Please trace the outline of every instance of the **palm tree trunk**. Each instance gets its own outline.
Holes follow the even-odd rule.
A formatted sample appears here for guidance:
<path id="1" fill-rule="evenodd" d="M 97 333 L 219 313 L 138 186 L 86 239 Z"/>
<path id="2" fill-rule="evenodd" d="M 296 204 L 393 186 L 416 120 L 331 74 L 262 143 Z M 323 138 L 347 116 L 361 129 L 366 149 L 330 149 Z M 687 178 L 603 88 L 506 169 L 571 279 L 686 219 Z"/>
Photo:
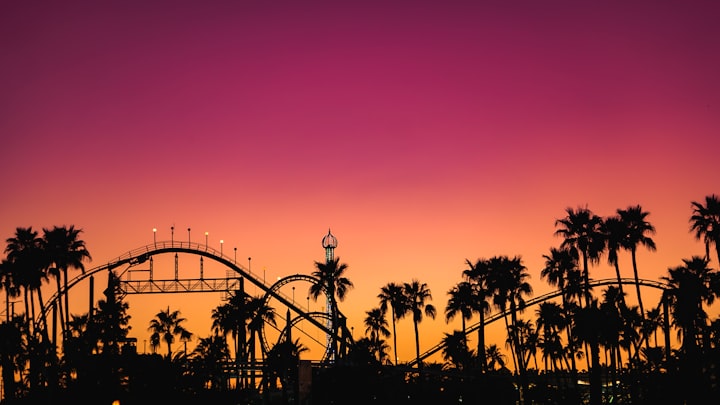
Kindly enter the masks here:
<path id="1" fill-rule="evenodd" d="M 622 301 L 623 299 L 623 305 L 625 302 L 623 288 L 622 284 L 622 280 L 618 262 L 619 261 L 615 260 L 614 267 L 615 267 L 616 275 L 618 283 L 618 287 L 620 294 Z"/>
<path id="2" fill-rule="evenodd" d="M 631 251 L 632 262 L 636 286 L 636 290 L 641 317 L 644 322 L 645 319 L 645 314 L 641 296 L 639 279 L 636 262 L 636 249 L 633 248 Z"/>
<path id="3" fill-rule="evenodd" d="M 397 367 L 397 344 L 396 327 L 396 323 L 395 312 L 394 307 L 391 306 L 391 311 L 393 330 L 393 339 L 394 357 L 393 362 Z"/>
<path id="4" fill-rule="evenodd" d="M 65 309 L 64 307 L 65 313 L 65 319 L 68 323 L 70 321 L 69 308 L 69 300 L 68 281 L 67 268 L 63 269 L 64 287 L 64 291 Z M 65 329 L 61 327 L 61 328 L 63 332 L 63 341 L 64 343 L 65 335 Z"/>
<path id="5" fill-rule="evenodd" d="M 57 297 L 55 301 L 56 303 L 57 301 L 57 305 L 60 315 L 60 321 L 61 331 L 64 331 L 65 327 L 64 318 L 63 306 L 62 301 L 62 289 L 60 277 L 59 272 L 56 278 Z"/>
<path id="6" fill-rule="evenodd" d="M 418 322 L 415 320 L 413 320 L 414 326 L 415 335 L 416 353 L 416 358 L 418 369 L 422 369 L 422 363 L 420 360 L 419 341 L 419 337 Z"/>
<path id="7" fill-rule="evenodd" d="M 484 331 L 485 321 L 484 312 L 481 308 L 480 315 L 480 322 L 478 330 L 478 351 L 479 359 L 481 363 L 481 370 L 483 373 L 487 372 L 487 356 L 485 348 L 485 340 Z"/>

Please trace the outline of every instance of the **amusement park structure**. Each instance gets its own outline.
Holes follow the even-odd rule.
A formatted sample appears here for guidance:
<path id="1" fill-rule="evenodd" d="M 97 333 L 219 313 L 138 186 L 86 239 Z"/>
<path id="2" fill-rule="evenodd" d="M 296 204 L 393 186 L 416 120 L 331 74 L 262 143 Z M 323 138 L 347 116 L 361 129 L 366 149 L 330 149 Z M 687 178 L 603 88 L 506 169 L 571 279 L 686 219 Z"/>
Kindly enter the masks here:
<path id="1" fill-rule="evenodd" d="M 322 287 L 325 299 L 324 311 L 312 311 L 295 302 L 293 286 L 293 298 L 281 292 L 283 287 L 291 283 L 318 284 L 322 281 L 312 275 L 296 274 L 280 277 L 272 284 L 266 284 L 264 275 L 259 276 L 233 258 L 205 244 L 188 241 L 179 241 L 173 238 L 169 241 L 157 241 L 130 251 L 105 264 L 89 270 L 68 282 L 67 289 L 76 288 L 89 283 L 89 316 L 92 317 L 95 310 L 95 276 L 108 275 L 108 288 L 104 290 L 105 295 L 112 293 L 115 298 L 120 300 L 129 295 L 142 294 L 185 294 L 198 292 L 234 294 L 246 297 L 247 284 L 254 285 L 261 292 L 263 301 L 267 305 L 271 301 L 277 315 L 285 316 L 285 327 L 265 322 L 259 337 L 259 347 L 264 357 L 276 343 L 291 338 L 293 328 L 297 329 L 295 336 L 302 334 L 308 339 L 314 339 L 316 346 L 324 346 L 322 358 L 317 358 L 311 362 L 321 365 L 328 365 L 346 354 L 352 342 L 352 334 L 343 327 L 345 318 L 332 303 L 326 288 Z M 261 376 L 263 365 L 246 352 L 246 358 L 239 358 L 228 364 L 228 372 L 233 375 Z M 37 322 L 49 322 L 53 340 L 58 335 L 55 309 L 57 300 L 66 290 L 62 289 L 47 300 L 46 312 Z M 198 277 L 184 278 L 179 277 L 181 259 L 187 256 L 199 257 Z M 334 250 L 337 246 L 337 238 L 329 231 L 322 239 L 326 263 L 334 258 Z M 206 277 L 205 267 L 212 261 L 226 268 L 225 277 Z M 167 269 L 156 269 L 158 262 L 166 263 L 171 255 L 174 264 L 173 278 L 157 279 L 156 273 L 168 274 Z M 324 343 L 315 339 L 310 328 L 325 335 Z M 240 341 L 245 342 L 245 331 L 241 331 Z M 136 339 L 130 339 L 128 344 L 135 345 Z M 337 327 L 333 326 L 333 319 L 339 320 Z M 162 255 L 165 260 L 155 260 Z"/>
<path id="2" fill-rule="evenodd" d="M 94 277 L 107 273 L 112 293 L 119 299 L 135 294 L 178 294 L 208 292 L 246 295 L 247 286 L 252 285 L 259 289 L 266 304 L 271 301 L 287 310 L 275 312 L 280 316 L 285 315 L 285 327 L 265 323 L 259 337 L 260 343 L 259 348 L 266 355 L 274 344 L 289 338 L 292 333 L 300 333 L 314 340 L 316 344 L 323 347 L 323 357 L 312 360 L 315 364 L 328 365 L 345 356 L 353 343 L 352 333 L 346 329 L 346 319 L 336 306 L 324 286 L 325 305 L 322 311 L 310 311 L 309 305 L 305 308 L 280 290 L 285 286 L 292 283 L 322 284 L 321 280 L 313 275 L 297 273 L 278 278 L 276 282 L 267 285 L 264 275 L 256 275 L 251 269 L 238 263 L 236 256 L 231 258 L 222 252 L 222 243 L 219 251 L 205 244 L 173 239 L 169 241 L 156 241 L 128 252 L 105 264 L 89 270 L 68 282 L 66 290 L 78 286 L 84 281 L 89 281 L 89 316 L 93 317 L 94 305 Z M 53 312 L 58 299 L 66 292 L 64 288 L 47 299 L 46 312 L 37 322 L 53 322 L 50 329 L 53 337 L 57 336 L 56 317 Z M 186 256 L 199 257 L 199 273 L 197 277 L 183 278 L 179 276 L 180 258 Z M 159 279 L 155 277 L 156 256 L 172 257 L 174 265 L 174 276 L 169 279 Z M 338 245 L 337 239 L 329 230 L 322 240 L 322 246 L 325 251 L 325 264 L 335 260 L 334 250 Z M 236 368 L 233 373 L 262 373 L 261 365 L 251 364 L 247 357 L 233 361 Z M 204 266 L 211 260 L 226 269 L 224 278 L 205 277 Z M 421 354 L 420 358 L 409 361 L 406 366 L 413 367 L 418 360 L 423 361 L 445 348 L 441 342 Z M 527 301 L 526 307 L 552 299 L 560 295 L 560 290 Z M 324 343 L 314 339 L 308 327 L 302 329 L 301 325 L 310 325 L 325 336 Z M 648 280 L 639 280 L 643 286 L 664 290 L 665 284 Z M 618 279 L 592 280 L 592 287 L 617 283 Z M 500 312 L 485 319 L 485 326 L 503 317 L 506 313 Z M 477 331 L 480 325 L 475 323 L 466 330 L 467 334 Z M 636 281 L 632 279 L 622 279 L 623 283 L 632 284 Z M 668 307 L 663 307 L 666 319 Z M 110 280 L 115 280 L 114 286 L 110 284 Z"/>

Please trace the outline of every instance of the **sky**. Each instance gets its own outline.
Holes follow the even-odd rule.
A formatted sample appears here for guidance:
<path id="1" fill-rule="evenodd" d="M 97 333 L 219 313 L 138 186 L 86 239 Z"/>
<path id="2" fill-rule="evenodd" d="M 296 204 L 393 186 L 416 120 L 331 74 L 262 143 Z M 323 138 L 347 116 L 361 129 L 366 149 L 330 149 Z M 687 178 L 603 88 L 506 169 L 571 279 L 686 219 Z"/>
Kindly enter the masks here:
<path id="1" fill-rule="evenodd" d="M 89 270 L 156 240 L 189 239 L 224 251 L 269 281 L 294 274 L 310 274 L 325 256 L 320 240 L 330 230 L 339 239 L 335 257 L 349 266 L 346 275 L 355 285 L 340 304 L 356 339 L 363 336 L 365 312 L 378 305 L 377 295 L 386 283 L 419 280 L 429 286 L 439 316 L 421 322 L 421 352 L 439 343 L 444 334 L 460 328 L 458 320 L 446 323 L 444 313 L 449 288 L 461 281 L 466 262 L 498 255 L 520 256 L 528 269 L 534 297 L 553 290 L 540 276 L 545 254 L 562 241 L 553 234 L 567 207 L 586 207 L 602 217 L 639 203 L 656 229 L 657 251 L 638 250 L 639 277 L 655 281 L 705 247 L 688 231 L 693 202 L 720 192 L 717 155 L 720 141 L 720 7 L 714 1 L 344 1 L 274 1 L 131 1 L 3 2 L 0 6 L 0 168 L 3 190 L 0 200 L 0 235 L 5 241 L 20 227 L 76 226 L 92 255 Z M 149 320 L 164 308 L 179 309 L 197 338 L 210 335 L 210 310 L 221 303 L 218 294 L 129 295 L 132 335 L 145 342 Z M 398 322 L 399 359 L 406 362 L 414 356 L 412 321 L 405 319 Z M 198 257 L 181 258 L 180 277 L 197 275 Z M 173 278 L 172 261 L 157 260 L 155 278 Z M 589 273 L 596 279 L 615 277 L 604 261 Z M 620 254 L 622 276 L 633 276 L 629 254 Z M 504 348 L 504 331 L 489 330 L 490 342 Z M 292 283 L 299 301 L 306 300 L 308 284 Z M 72 313 L 87 312 L 87 299 L 71 303 Z M 207 277 L 225 272 L 208 264 Z M 309 301 L 312 311 L 323 304 Z"/>

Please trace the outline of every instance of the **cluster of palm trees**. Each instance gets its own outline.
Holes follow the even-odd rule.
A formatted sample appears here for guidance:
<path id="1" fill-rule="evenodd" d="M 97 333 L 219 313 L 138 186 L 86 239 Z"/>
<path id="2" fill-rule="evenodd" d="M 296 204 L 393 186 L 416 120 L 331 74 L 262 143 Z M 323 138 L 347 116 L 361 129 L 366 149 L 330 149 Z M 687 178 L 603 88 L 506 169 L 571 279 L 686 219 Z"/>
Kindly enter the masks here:
<path id="1" fill-rule="evenodd" d="M 720 296 L 720 274 L 710 267 L 710 247 L 720 242 L 720 204 L 716 195 L 709 195 L 704 202 L 692 202 L 691 231 L 706 244 L 706 256 L 683 259 L 683 265 L 668 269 L 661 304 L 647 311 L 642 300 L 636 255 L 638 247 L 656 250 L 653 225 L 647 221 L 648 214 L 639 204 L 616 210 L 616 214 L 603 219 L 586 207 L 567 208 L 565 217 L 557 220 L 555 234 L 563 240 L 547 254 L 541 276 L 560 290 L 560 303 L 545 301 L 538 306 L 535 321 L 520 319 L 517 314 L 523 312 L 532 291 L 527 270 L 520 257 L 498 256 L 474 261 L 466 260 L 467 268 L 462 272 L 463 280 L 450 289 L 445 311 L 446 323 L 458 316 L 462 319 L 462 330 L 444 334 L 443 357 L 455 370 L 477 369 L 487 373 L 489 364 L 504 365 L 495 345 L 486 346 L 484 334 L 486 317 L 495 309 L 504 315 L 507 339 L 514 367 L 519 377 L 520 393 L 528 390 L 527 367 L 541 349 L 546 373 L 567 370 L 577 376 L 576 359 L 585 357 L 589 371 L 591 403 L 601 404 L 603 369 L 616 376 L 623 363 L 622 351 L 627 352 L 627 368 L 643 365 L 656 370 L 669 370 L 671 360 L 684 360 L 684 370 L 701 368 L 702 349 L 720 348 L 720 319 L 709 323 L 704 308 Z M 434 318 L 436 309 L 425 301 L 432 298 L 426 285 L 415 281 L 406 284 L 390 283 L 381 288 L 380 306 L 366 312 L 366 333 L 379 361 L 386 359 L 388 346 L 383 339 L 392 336 L 396 348 L 395 322 L 411 312 L 415 323 L 416 365 L 421 367 L 417 327 L 423 313 Z M 608 286 L 601 301 L 593 295 L 589 267 L 601 261 L 604 255 L 616 271 L 617 284 Z M 624 250 L 631 256 L 637 306 L 627 306 L 623 284 L 629 283 L 621 277 L 618 256 Z M 479 317 L 476 352 L 468 348 L 466 324 L 476 313 Z M 669 329 L 673 325 L 681 335 L 681 349 L 670 352 Z M 665 331 L 665 348 L 657 345 L 657 331 L 662 326 Z M 666 304 L 673 319 L 661 317 L 662 304 Z M 389 308 L 393 330 L 391 334 L 385 319 Z M 606 364 L 601 364 L 601 349 L 605 350 Z M 654 335 L 655 346 L 649 343 Z"/>
<path id="2" fill-rule="evenodd" d="M 22 295 L 25 308 L 24 317 L 28 320 L 42 319 L 42 323 L 29 325 L 35 327 L 47 328 L 45 320 L 47 311 L 42 294 L 42 285 L 51 279 L 55 279 L 57 290 L 57 297 L 64 297 L 64 304 L 62 299 L 52 300 L 57 303 L 61 330 L 64 335 L 67 328 L 66 323 L 70 321 L 70 314 L 67 283 L 69 270 L 85 271 L 84 262 L 91 260 L 91 256 L 80 236 L 81 230 L 71 226 L 55 226 L 51 228 L 44 228 L 42 237 L 31 227 L 23 228 L 18 226 L 13 237 L 7 239 L 6 257 L 0 264 L 0 277 L 6 298 L 6 308 L 10 308 L 10 301 Z M 7 311 L 6 320 L 10 319 L 11 311 Z M 39 318 L 35 305 L 36 301 L 39 307 Z"/>
<path id="3" fill-rule="evenodd" d="M 720 199 L 714 194 L 693 202 L 689 230 L 706 245 L 705 256 L 683 259 L 680 266 L 669 268 L 667 276 L 662 277 L 662 302 L 646 311 L 642 296 L 636 254 L 639 247 L 655 251 L 654 229 L 641 205 L 628 206 L 603 219 L 586 207 L 567 208 L 564 217 L 556 221 L 555 233 L 562 241 L 547 252 L 541 277 L 558 289 L 557 300 L 540 301 L 533 319 L 522 319 L 533 291 L 522 257 L 498 256 L 465 261 L 460 281 L 449 290 L 444 312 L 446 323 L 460 317 L 461 329 L 445 334 L 442 344 L 444 368 L 457 372 L 483 375 L 505 367 L 505 357 L 496 345 L 485 342 L 485 327 L 494 310 L 502 316 L 521 402 L 538 385 L 530 383 L 540 370 L 537 357 L 540 350 L 543 374 L 565 373 L 577 382 L 578 360 L 585 360 L 589 384 L 590 404 L 600 404 L 607 393 L 603 381 L 616 381 L 623 372 L 639 370 L 676 374 L 688 386 L 717 377 L 717 370 L 707 363 L 720 351 L 720 319 L 710 320 L 705 310 L 720 294 L 720 273 L 711 267 L 710 247 L 714 246 L 720 263 Z M 7 239 L 6 258 L 1 262 L 0 275 L 8 309 L 11 299 L 22 296 L 26 311 L 19 317 L 9 317 L 0 326 L 0 357 L 5 390 L 14 389 L 14 371 L 27 367 L 27 359 L 9 354 L 19 352 L 19 346 L 30 348 L 32 339 L 47 343 L 47 351 L 54 353 L 56 331 L 48 333 L 46 302 L 52 302 L 59 315 L 65 355 L 59 363 L 72 363 L 73 356 L 103 352 L 107 348 L 116 354 L 128 331 L 127 304 L 116 298 L 112 287 L 105 291 L 107 300 L 99 301 L 96 315 L 70 316 L 68 305 L 67 271 L 74 269 L 84 271 L 83 262 L 91 258 L 75 227 L 46 228 L 42 237 L 31 228 L 17 228 L 14 237 Z M 379 365 L 398 366 L 396 323 L 412 314 L 415 336 L 415 360 L 403 366 L 414 365 L 421 374 L 424 367 L 434 368 L 421 357 L 419 325 L 425 317 L 436 318 L 430 287 L 417 279 L 401 283 L 391 282 L 380 288 L 378 306 L 367 311 L 364 321 L 366 337 L 354 342 L 337 303 L 344 300 L 354 284 L 345 276 L 348 266 L 334 259 L 315 263 L 314 283 L 307 294 L 315 299 L 324 294 L 331 317 L 327 331 L 332 338 L 331 359 L 342 360 L 348 349 L 353 362 L 362 357 Z M 190 356 L 183 350 L 182 357 L 204 371 L 205 386 L 223 387 L 222 366 L 232 359 L 226 337 L 232 336 L 235 362 L 256 363 L 257 342 L 264 324 L 276 324 L 275 312 L 262 297 L 248 296 L 241 290 L 212 311 L 212 334 L 199 340 Z M 268 368 L 264 388 L 281 379 L 284 388 L 293 377 L 287 360 L 296 361 L 305 348 L 288 334 L 270 350 L 260 350 Z M 157 348 L 165 343 L 169 360 L 176 337 L 185 344 L 195 336 L 183 328 L 179 312 L 168 309 L 159 312 L 149 326 L 151 347 Z M 607 283 L 600 298 L 593 293 L 596 280 L 590 277 L 591 267 L 605 259 L 614 269 L 617 282 Z M 624 252 L 632 257 L 633 283 L 622 277 L 618 258 Z M 54 278 L 57 289 L 55 299 L 44 301 L 40 286 Z M 627 305 L 624 286 L 634 284 L 637 306 Z M 669 331 L 673 326 L 678 332 L 680 347 L 670 351 Z M 240 386 L 255 388 L 254 376 L 242 376 Z M 470 349 L 467 335 L 477 330 L 477 348 Z M 387 339 L 392 336 L 394 355 L 390 360 Z M 664 331 L 664 343 L 658 344 L 658 328 Z M 476 314 L 479 322 L 468 328 L 467 324 Z M 53 366 L 52 358 L 41 363 Z M 367 357 L 358 356 L 364 350 Z"/>

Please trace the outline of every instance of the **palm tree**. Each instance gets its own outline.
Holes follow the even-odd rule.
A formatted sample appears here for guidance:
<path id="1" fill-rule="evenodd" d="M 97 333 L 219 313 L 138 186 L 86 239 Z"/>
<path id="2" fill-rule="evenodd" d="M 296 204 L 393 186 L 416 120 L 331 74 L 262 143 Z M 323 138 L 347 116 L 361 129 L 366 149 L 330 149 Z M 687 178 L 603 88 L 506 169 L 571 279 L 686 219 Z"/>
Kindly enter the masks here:
<path id="1" fill-rule="evenodd" d="M 710 260 L 709 251 L 711 244 L 714 244 L 719 262 L 720 262 L 720 197 L 714 194 L 705 197 L 705 206 L 700 202 L 692 201 L 693 213 L 690 219 L 691 225 L 691 231 L 694 231 L 696 239 L 700 240 L 702 238 L 705 244 L 705 256 L 708 261 Z"/>
<path id="2" fill-rule="evenodd" d="M 574 209 L 569 207 L 566 210 L 566 217 L 555 221 L 558 228 L 555 232 L 555 236 L 562 236 L 564 240 L 560 246 L 574 249 L 582 254 L 583 266 L 582 270 L 584 282 L 585 306 L 589 307 L 591 303 L 589 279 L 589 262 L 598 263 L 605 246 L 604 236 L 602 230 L 602 219 L 586 207 Z M 590 397 L 591 405 L 599 405 L 602 401 L 602 387 L 599 348 L 597 339 L 585 339 L 590 345 Z"/>
<path id="3" fill-rule="evenodd" d="M 479 314 L 478 340 L 477 349 L 477 353 L 482 371 L 487 371 L 487 362 L 485 348 L 485 316 L 490 313 L 491 308 L 489 301 L 492 295 L 488 288 L 488 280 L 489 272 L 488 261 L 483 259 L 478 259 L 474 265 L 470 260 L 466 259 L 467 268 L 462 272 L 467 281 L 471 283 L 474 301 L 472 309 Z"/>
<path id="4" fill-rule="evenodd" d="M 282 387 L 284 403 L 290 403 L 287 398 L 288 390 L 295 385 L 297 381 L 298 367 L 300 359 L 300 354 L 308 350 L 308 348 L 301 344 L 299 339 L 292 340 L 288 340 L 286 335 L 284 339 L 275 344 L 269 351 L 265 365 L 266 370 L 263 374 L 264 384 L 268 393 L 270 388 L 277 388 L 277 380 L 280 379 Z"/>
<path id="5" fill-rule="evenodd" d="M 627 236 L 625 248 L 629 250 L 631 255 L 637 295 L 640 312 L 643 317 L 645 313 L 640 292 L 640 286 L 636 259 L 637 245 L 643 245 L 651 251 L 656 251 L 656 246 L 654 241 L 649 235 L 655 234 L 655 227 L 645 220 L 650 213 L 643 211 L 641 205 L 630 206 L 624 210 L 617 210 L 618 215 L 625 226 L 627 230 Z"/>
<path id="6" fill-rule="evenodd" d="M 388 328 L 387 329 L 388 323 L 385 317 L 385 312 L 380 308 L 373 308 L 370 310 L 366 311 L 366 317 L 364 320 L 364 324 L 366 327 L 365 334 L 369 335 L 370 340 L 374 347 L 376 348 L 377 352 L 378 361 L 382 361 L 382 358 L 380 350 L 382 341 L 381 337 L 390 337 L 390 332 Z"/>
<path id="7" fill-rule="evenodd" d="M 58 291 L 58 299 L 64 295 L 64 319 L 62 313 L 62 305 L 60 305 L 61 319 L 61 331 L 65 332 L 64 320 L 69 320 L 69 312 L 68 270 L 71 268 L 79 269 L 84 275 L 85 269 L 83 262 L 92 260 L 91 256 L 85 245 L 85 242 L 78 238 L 83 229 L 77 229 L 72 225 L 69 227 L 63 226 L 61 227 L 55 226 L 51 229 L 43 228 L 44 235 L 42 241 L 42 247 L 46 256 L 48 272 L 56 276 Z M 61 295 L 59 276 L 60 271 L 63 277 L 63 295 Z"/>
<path id="8" fill-rule="evenodd" d="M 704 328 L 707 322 L 707 314 L 703 308 L 703 304 L 709 305 L 713 303 L 716 296 L 711 287 L 714 277 L 717 277 L 717 272 L 708 267 L 708 260 L 694 255 L 691 259 L 683 259 L 684 265 L 668 269 L 669 276 L 660 277 L 667 282 L 669 287 L 665 292 L 670 301 L 673 318 L 673 324 L 682 332 L 682 352 L 690 354 L 697 351 L 697 336 Z"/>
<path id="9" fill-rule="evenodd" d="M 615 387 L 614 381 L 616 380 L 615 375 L 619 363 L 620 355 L 620 347 L 621 335 L 627 325 L 622 315 L 625 310 L 625 305 L 622 293 L 618 287 L 609 285 L 603 294 L 603 300 L 600 304 L 599 309 L 603 315 L 595 321 L 603 326 L 600 331 L 600 342 L 610 354 L 610 364 L 609 368 L 612 375 L 613 387 Z"/>
<path id="10" fill-rule="evenodd" d="M 489 266 L 490 270 L 488 286 L 493 293 L 493 304 L 501 311 L 509 310 L 511 318 L 510 325 L 505 317 L 506 330 L 511 341 L 511 349 L 520 379 L 521 389 L 521 396 L 527 393 L 528 385 L 524 362 L 524 355 L 519 335 L 515 329 L 519 324 L 516 312 L 523 310 L 525 305 L 525 297 L 532 293 L 532 287 L 526 280 L 530 277 L 520 257 L 497 256 L 489 259 Z"/>
<path id="11" fill-rule="evenodd" d="M 452 321 L 457 314 L 460 314 L 461 319 L 462 333 L 466 334 L 466 320 L 471 319 L 475 305 L 475 296 L 473 287 L 471 283 L 467 281 L 462 281 L 448 291 L 449 298 L 445 310 L 446 323 Z"/>
<path id="12" fill-rule="evenodd" d="M 331 317 L 331 323 L 330 327 L 333 341 L 331 349 L 330 358 L 334 359 L 337 354 L 337 348 L 339 311 L 337 307 L 337 301 L 343 301 L 348 291 L 353 287 L 353 283 L 343 275 L 348 268 L 347 264 L 340 263 L 340 257 L 323 262 L 314 262 L 316 270 L 311 274 L 319 281 L 311 285 L 309 292 L 315 301 L 320 294 L 326 294 L 327 302 L 327 310 Z"/>
<path id="13" fill-rule="evenodd" d="M 244 360 L 242 355 L 246 350 L 246 325 L 251 318 L 250 314 L 247 307 L 247 296 L 240 291 L 232 291 L 226 303 L 213 309 L 211 315 L 212 321 L 212 329 L 215 334 L 224 336 L 231 335 L 234 343 L 234 351 L 235 357 L 238 362 Z"/>
<path id="14" fill-rule="evenodd" d="M 250 315 L 250 320 L 247 326 L 247 328 L 250 333 L 250 343 L 248 349 L 250 353 L 250 357 L 252 366 L 254 369 L 256 362 L 256 342 L 258 338 L 262 336 L 262 329 L 265 323 L 275 326 L 276 325 L 275 312 L 274 308 L 268 305 L 263 296 L 258 296 L 256 297 L 252 297 L 246 302 L 247 309 Z M 261 344 L 261 355 L 264 361 L 266 353 L 264 353 L 264 345 Z M 254 374 L 252 384 L 255 385 Z"/>
<path id="15" fill-rule="evenodd" d="M 499 349 L 496 344 L 490 344 L 486 349 L 487 356 L 488 362 L 488 368 L 491 370 L 495 370 L 495 366 L 497 365 L 501 368 L 504 368 L 506 363 L 506 357 Z"/>
<path id="16" fill-rule="evenodd" d="M 190 359 L 196 367 L 196 372 L 200 375 L 204 382 L 210 381 L 210 390 L 217 390 L 223 387 L 222 383 L 224 375 L 223 365 L 230 359 L 230 353 L 225 336 L 219 335 L 212 335 L 205 338 L 200 338 L 197 345 L 191 354 Z"/>
<path id="17" fill-rule="evenodd" d="M 442 340 L 443 346 L 443 350 L 442 355 L 444 360 L 451 363 L 457 370 L 462 371 L 466 370 L 470 365 L 473 354 L 471 350 L 468 347 L 466 334 L 462 331 L 455 331 L 452 333 L 445 333 Z"/>
<path id="18" fill-rule="evenodd" d="M 390 282 L 381 288 L 381 293 L 377 295 L 380 300 L 380 308 L 383 312 L 387 311 L 388 306 L 390 306 L 393 332 L 394 364 L 397 365 L 397 346 L 396 325 L 396 321 L 403 318 L 407 312 L 408 309 L 402 285 Z"/>
<path id="19" fill-rule="evenodd" d="M 623 290 L 621 274 L 619 266 L 618 253 L 624 246 L 629 246 L 628 237 L 629 232 L 626 222 L 622 220 L 620 216 L 613 216 L 606 218 L 603 222 L 603 231 L 605 235 L 606 245 L 608 253 L 608 263 L 614 267 L 618 283 L 618 287 L 622 293 Z"/>
<path id="20" fill-rule="evenodd" d="M 42 259 L 41 240 L 38 236 L 38 232 L 33 230 L 32 227 L 25 228 L 17 227 L 14 236 L 6 240 L 7 244 L 5 251 L 9 268 L 15 282 L 23 288 L 25 309 L 25 317 L 26 321 L 35 320 L 34 301 L 34 292 L 37 291 L 43 321 L 45 313 L 44 304 L 41 287 L 43 282 L 47 277 L 42 268 Z M 43 327 L 46 331 L 46 323 L 43 322 Z"/>
<path id="21" fill-rule="evenodd" d="M 566 208 L 566 218 L 556 220 L 555 224 L 559 227 L 555 232 L 555 236 L 562 236 L 564 239 L 561 244 L 561 248 L 571 248 L 577 251 L 581 254 L 583 262 L 583 275 L 585 286 L 585 303 L 590 304 L 589 287 L 589 263 L 598 263 L 605 246 L 604 234 L 602 231 L 602 218 L 594 214 L 587 208 Z"/>
<path id="22" fill-rule="evenodd" d="M 422 370 L 422 363 L 420 360 L 420 350 L 418 325 L 423 320 L 423 313 L 427 316 L 433 319 L 436 317 L 436 309 L 432 304 L 428 303 L 432 298 L 431 292 L 426 283 L 421 283 L 418 279 L 414 279 L 409 283 L 404 283 L 403 290 L 408 307 L 408 311 L 412 313 L 415 335 L 416 357 L 418 368 Z"/>
<path id="23" fill-rule="evenodd" d="M 13 312 L 11 308 L 11 298 L 15 298 L 21 295 L 21 287 L 18 283 L 15 276 L 15 265 L 6 259 L 2 259 L 0 263 L 0 286 L 5 292 L 5 299 L 6 321 L 9 322 Z"/>
<path id="24" fill-rule="evenodd" d="M 24 337 L 28 334 L 24 330 L 24 323 L 20 316 L 13 316 L 10 320 L 0 323 L 0 367 L 2 370 L 2 395 L 3 399 L 10 403 L 16 397 L 17 389 L 16 391 L 17 383 L 15 380 L 15 374 L 20 368 L 21 359 L 24 349 L 25 344 Z"/>
<path id="25" fill-rule="evenodd" d="M 709 340 L 709 336 L 701 336 L 706 331 L 707 315 L 703 305 L 711 305 L 717 296 L 716 288 L 720 279 L 720 274 L 708 267 L 709 260 L 698 256 L 694 256 L 690 259 L 683 259 L 683 265 L 668 269 L 668 276 L 661 278 L 668 283 L 669 288 L 664 291 L 668 299 L 673 317 L 673 323 L 679 330 L 682 342 L 680 350 L 681 360 L 680 366 L 683 376 L 681 382 L 686 389 L 687 403 L 700 403 L 698 385 L 703 378 L 701 370 L 711 367 L 704 358 L 702 348 L 698 346 L 698 340 Z"/>
<path id="26" fill-rule="evenodd" d="M 561 293 L 562 310 L 565 315 L 569 314 L 570 310 L 568 301 L 572 296 L 573 287 L 578 285 L 571 280 L 577 279 L 579 271 L 577 267 L 578 255 L 577 250 L 566 247 L 564 248 L 550 248 L 550 255 L 543 255 L 545 262 L 545 266 L 541 271 L 541 278 L 547 278 L 548 283 L 552 286 L 557 286 Z M 572 334 L 571 322 L 566 322 L 565 325 L 570 352 L 571 371 L 574 376 L 577 370 L 575 359 L 574 342 Z"/>
<path id="27" fill-rule="evenodd" d="M 553 302 L 541 302 L 536 312 L 537 317 L 536 322 L 538 331 L 542 330 L 543 354 L 543 358 L 545 361 L 545 370 L 549 370 L 548 361 L 552 361 L 552 368 L 557 369 L 556 363 L 562 348 L 561 341 L 559 334 L 560 330 L 568 326 L 568 321 L 565 315 L 563 308 L 559 305 Z"/>
<path id="28" fill-rule="evenodd" d="M 185 329 L 182 325 L 187 319 L 180 317 L 180 313 L 178 310 L 170 311 L 169 307 L 157 313 L 151 321 L 148 330 L 152 332 L 150 339 L 151 345 L 155 350 L 163 341 L 167 346 L 167 360 L 171 359 L 172 351 L 172 345 L 175 341 L 175 336 L 179 336 L 180 341 L 189 341 L 192 337 L 192 333 Z"/>

